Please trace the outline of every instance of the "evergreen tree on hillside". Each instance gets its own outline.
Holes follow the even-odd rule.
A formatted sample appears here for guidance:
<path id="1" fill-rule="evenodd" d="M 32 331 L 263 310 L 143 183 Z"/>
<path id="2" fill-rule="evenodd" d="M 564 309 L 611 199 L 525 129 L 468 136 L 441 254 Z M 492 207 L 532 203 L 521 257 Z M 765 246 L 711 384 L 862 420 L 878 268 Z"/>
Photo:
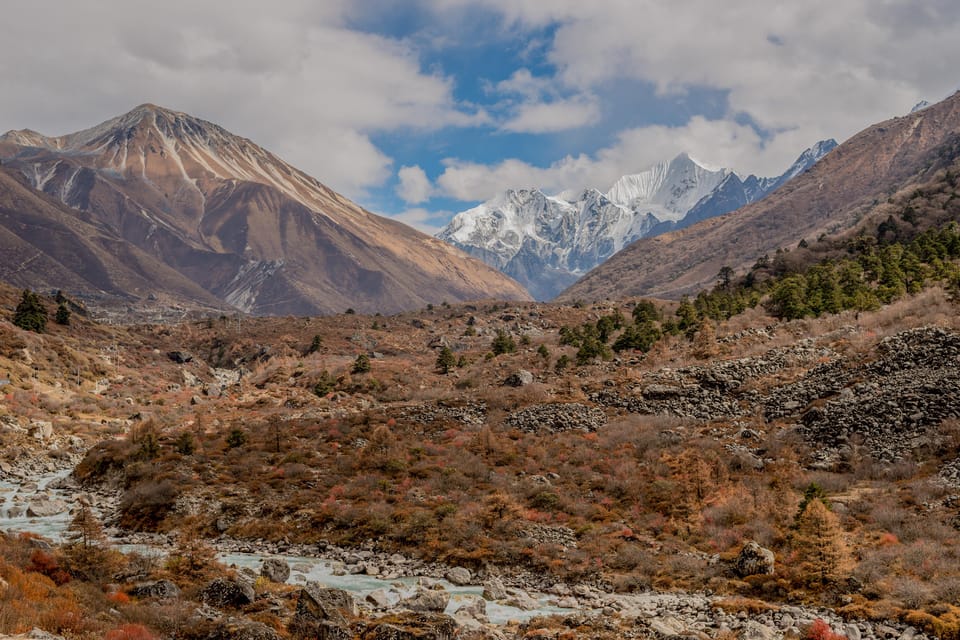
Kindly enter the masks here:
<path id="1" fill-rule="evenodd" d="M 30 331 L 41 333 L 45 330 L 47 319 L 47 312 L 38 295 L 28 289 L 24 289 L 22 293 L 21 299 L 15 311 L 13 322 L 19 328 Z"/>
<path id="2" fill-rule="evenodd" d="M 70 322 L 71 313 L 65 302 L 60 302 L 57 309 L 55 317 L 55 322 L 61 325 L 68 326 Z"/>

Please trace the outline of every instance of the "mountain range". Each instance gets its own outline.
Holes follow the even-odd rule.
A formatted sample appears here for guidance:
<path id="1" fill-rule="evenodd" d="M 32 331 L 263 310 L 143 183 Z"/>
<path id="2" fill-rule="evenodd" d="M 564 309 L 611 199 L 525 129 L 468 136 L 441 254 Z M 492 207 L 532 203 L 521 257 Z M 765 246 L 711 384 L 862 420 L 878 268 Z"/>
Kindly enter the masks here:
<path id="1" fill-rule="evenodd" d="M 30 130 L 11 131 L 0 137 L 0 160 L 4 164 L 0 195 L 7 200 L 2 205 L 4 280 L 23 286 L 48 285 L 77 293 L 121 294 L 134 299 L 155 295 L 171 295 L 173 300 L 232 308 L 259 315 L 308 315 L 341 312 L 346 309 L 390 313 L 435 302 L 485 298 L 528 299 L 525 289 L 504 275 L 443 242 L 393 220 L 374 215 L 259 146 L 212 123 L 182 113 L 147 104 L 87 130 L 52 138 Z"/>
<path id="2" fill-rule="evenodd" d="M 761 199 L 810 167 L 838 145 L 833 139 L 820 142 L 806 151 L 779 177 L 763 178 L 752 175 L 743 178 L 729 169 L 712 170 L 701 166 L 684 152 L 669 161 L 659 163 L 639 173 L 621 177 L 605 194 L 593 189 L 550 196 L 538 189 L 511 190 L 485 203 L 456 215 L 437 236 L 502 271 L 524 285 L 537 300 L 552 299 L 586 273 L 638 239 L 662 234 L 729 212 Z"/>
<path id="3" fill-rule="evenodd" d="M 582 278 L 556 298 L 561 302 L 642 296 L 676 298 L 713 284 L 721 267 L 743 270 L 766 254 L 793 247 L 803 240 L 813 241 L 849 230 L 893 194 L 912 185 L 960 152 L 960 91 L 942 101 L 866 128 L 833 150 L 813 166 L 761 200 L 746 205 L 732 214 L 714 217 L 680 230 L 637 241 Z"/>

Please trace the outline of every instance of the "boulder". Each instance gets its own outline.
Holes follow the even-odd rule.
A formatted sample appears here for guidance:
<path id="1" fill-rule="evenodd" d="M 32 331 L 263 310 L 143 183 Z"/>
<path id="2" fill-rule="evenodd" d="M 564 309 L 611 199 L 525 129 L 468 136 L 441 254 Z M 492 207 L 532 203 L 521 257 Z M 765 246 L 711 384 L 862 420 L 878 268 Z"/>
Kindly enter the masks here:
<path id="1" fill-rule="evenodd" d="M 205 640 L 279 640 L 280 636 L 274 629 L 262 623 L 243 618 L 228 618 L 218 620 L 214 628 L 205 636 Z"/>
<path id="2" fill-rule="evenodd" d="M 392 598 L 391 600 L 390 591 L 382 588 L 381 589 L 377 589 L 367 594 L 365 598 L 366 602 L 374 606 L 375 608 L 384 609 L 388 608 L 391 604 Z"/>
<path id="3" fill-rule="evenodd" d="M 217 578 L 206 585 L 200 593 L 201 601 L 214 607 L 240 607 L 253 603 L 256 597 L 253 587 L 246 583 L 221 578 Z"/>
<path id="4" fill-rule="evenodd" d="M 770 550 L 762 547 L 755 542 L 749 541 L 742 549 L 736 559 L 734 564 L 734 568 L 738 576 L 743 577 L 754 575 L 770 575 L 774 573 L 775 567 L 775 558 L 774 553 Z"/>
<path id="5" fill-rule="evenodd" d="M 446 579 L 451 583 L 458 586 L 466 586 L 472 584 L 472 576 L 470 570 L 462 567 L 455 567 L 447 571 L 445 575 Z"/>
<path id="6" fill-rule="evenodd" d="M 167 580 L 159 580 L 157 581 L 140 583 L 131 588 L 128 592 L 131 596 L 138 598 L 153 598 L 164 599 L 175 598 L 180 595 L 180 590 L 174 582 Z"/>
<path id="7" fill-rule="evenodd" d="M 42 500 L 30 503 L 27 509 L 26 513 L 28 517 L 48 517 L 62 513 L 68 510 L 69 507 L 65 501 L 56 499 L 50 500 Z"/>
<path id="8" fill-rule="evenodd" d="M 53 426 L 52 422 L 35 420 L 31 424 L 28 430 L 28 434 L 36 440 L 43 441 L 52 437 L 53 433 Z"/>
<path id="9" fill-rule="evenodd" d="M 420 612 L 443 612 L 449 603 L 450 599 L 450 594 L 443 590 L 425 590 L 419 587 L 414 596 L 405 599 L 400 602 L 400 605 L 413 611 Z"/>
<path id="10" fill-rule="evenodd" d="M 532 373 L 526 370 L 519 370 L 506 378 L 503 385 L 514 387 L 520 387 L 527 386 L 533 383 L 534 377 Z"/>
<path id="11" fill-rule="evenodd" d="M 296 611 L 294 618 L 294 626 L 303 630 L 316 629 L 319 623 L 328 622 L 344 627 L 348 626 L 348 618 L 354 618 L 357 614 L 356 603 L 348 592 L 343 590 L 323 587 L 318 582 L 309 582 L 301 589 L 298 599 Z"/>
<path id="12" fill-rule="evenodd" d="M 279 583 L 286 583 L 290 575 L 290 568 L 286 561 L 275 558 L 269 558 L 264 561 L 259 574 L 272 582 Z"/>
<path id="13" fill-rule="evenodd" d="M 362 640 L 453 640 L 458 637 L 458 626 L 455 620 L 449 616 L 441 614 L 415 613 L 413 614 L 403 614 L 389 615 L 379 619 L 368 625 L 358 637 Z"/>

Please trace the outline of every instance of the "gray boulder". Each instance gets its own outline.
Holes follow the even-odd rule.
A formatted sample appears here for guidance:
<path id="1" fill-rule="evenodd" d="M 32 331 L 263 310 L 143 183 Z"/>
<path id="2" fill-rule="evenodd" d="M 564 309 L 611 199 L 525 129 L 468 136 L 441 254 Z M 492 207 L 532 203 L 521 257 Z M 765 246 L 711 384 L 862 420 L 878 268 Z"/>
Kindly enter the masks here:
<path id="1" fill-rule="evenodd" d="M 180 595 L 180 590 L 174 582 L 167 580 L 158 580 L 158 581 L 142 583 L 136 585 L 129 590 L 129 595 L 138 598 L 153 598 L 164 599 L 175 598 Z"/>
<path id="2" fill-rule="evenodd" d="M 755 542 L 751 541 L 744 546 L 737 557 L 734 564 L 734 568 L 738 576 L 743 577 L 754 575 L 773 575 L 775 568 L 775 558 L 774 553 L 770 550 L 762 547 Z"/>
<path id="3" fill-rule="evenodd" d="M 443 612 L 449 603 L 450 599 L 450 594 L 443 590 L 426 590 L 419 588 L 414 596 L 405 599 L 400 602 L 400 605 L 413 611 L 422 612 Z"/>
<path id="4" fill-rule="evenodd" d="M 455 620 L 449 616 L 442 614 L 420 613 L 405 614 L 401 613 L 388 616 L 369 625 L 362 635 L 365 640 L 453 640 L 459 637 L 459 629 Z"/>
<path id="5" fill-rule="evenodd" d="M 48 499 L 31 502 L 28 507 L 26 512 L 28 517 L 48 517 L 62 513 L 68 510 L 69 507 L 65 501 L 58 499 Z"/>
<path id="6" fill-rule="evenodd" d="M 520 370 L 507 377 L 503 384 L 513 387 L 520 387 L 527 386 L 533 383 L 534 377 L 532 373 L 526 370 Z"/>
<path id="7" fill-rule="evenodd" d="M 253 603 L 256 597 L 253 587 L 249 584 L 222 578 L 218 578 L 207 584 L 201 592 L 201 601 L 214 607 L 240 607 Z"/>
<path id="8" fill-rule="evenodd" d="M 357 616 L 357 608 L 354 599 L 348 592 L 339 589 L 325 588 L 316 582 L 309 582 L 300 590 L 294 621 L 294 626 L 299 629 L 304 630 L 316 629 L 320 623 L 328 622 L 341 627 L 349 626 L 348 618 Z"/>
<path id="9" fill-rule="evenodd" d="M 486 600 L 495 601 L 507 598 L 507 591 L 502 581 L 498 578 L 494 577 L 487 580 L 483 583 L 483 588 L 482 597 Z"/>
<path id="10" fill-rule="evenodd" d="M 462 567 L 455 567 L 447 571 L 445 575 L 446 579 L 451 583 L 458 586 L 466 586 L 472 584 L 472 576 L 470 570 Z"/>

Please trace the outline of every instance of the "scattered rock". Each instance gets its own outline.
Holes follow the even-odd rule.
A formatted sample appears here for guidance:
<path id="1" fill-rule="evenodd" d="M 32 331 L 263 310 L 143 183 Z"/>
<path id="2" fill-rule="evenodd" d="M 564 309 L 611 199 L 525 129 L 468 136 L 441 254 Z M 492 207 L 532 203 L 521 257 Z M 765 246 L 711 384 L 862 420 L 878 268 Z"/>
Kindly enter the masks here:
<path id="1" fill-rule="evenodd" d="M 553 433 L 574 430 L 593 432 L 607 423 L 606 415 L 602 410 L 577 403 L 548 403 L 539 405 L 534 405 L 510 414 L 505 421 L 505 426 L 529 433 Z"/>

